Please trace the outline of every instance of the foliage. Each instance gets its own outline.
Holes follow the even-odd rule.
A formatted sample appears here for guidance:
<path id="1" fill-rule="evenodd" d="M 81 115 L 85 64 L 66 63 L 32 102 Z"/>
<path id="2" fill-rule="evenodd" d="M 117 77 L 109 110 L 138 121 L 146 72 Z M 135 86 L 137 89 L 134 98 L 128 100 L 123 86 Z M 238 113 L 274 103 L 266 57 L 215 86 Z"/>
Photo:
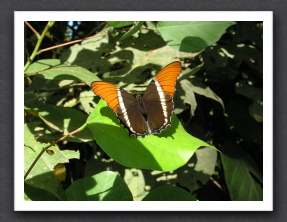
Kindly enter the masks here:
<path id="1" fill-rule="evenodd" d="M 25 200 L 185 200 L 263 200 L 262 151 L 263 108 L 262 29 L 262 22 L 153 22 L 111 21 L 109 22 L 60 22 L 44 24 L 40 22 L 29 22 L 36 30 L 44 30 L 37 42 L 31 30 L 27 29 L 25 40 L 28 52 L 35 51 L 26 59 L 25 72 L 25 123 L 24 127 L 25 139 L 25 173 L 42 150 L 49 144 L 53 146 L 43 154 L 25 180 Z M 184 68 L 178 79 L 175 97 L 175 112 L 172 118 L 173 126 L 168 128 L 159 135 L 151 135 L 144 138 L 129 137 L 127 132 L 119 123 L 115 115 L 103 100 L 99 100 L 93 93 L 90 87 L 91 82 L 101 80 L 112 83 L 131 91 L 143 91 L 153 76 L 165 66 L 176 60 L 180 60 Z M 56 46 L 67 41 L 79 40 L 75 45 Z M 37 49 L 40 44 L 42 49 L 53 47 L 47 51 Z M 220 149 L 220 156 L 215 148 Z"/>

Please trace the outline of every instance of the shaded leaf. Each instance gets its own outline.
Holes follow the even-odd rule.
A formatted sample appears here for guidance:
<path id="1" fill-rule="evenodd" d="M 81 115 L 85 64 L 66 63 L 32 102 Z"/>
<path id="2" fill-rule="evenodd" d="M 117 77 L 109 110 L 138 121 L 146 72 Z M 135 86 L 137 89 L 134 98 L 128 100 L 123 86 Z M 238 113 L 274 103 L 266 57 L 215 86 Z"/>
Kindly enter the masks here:
<path id="1" fill-rule="evenodd" d="M 235 144 L 228 143 L 224 145 L 224 150 L 222 154 L 221 152 L 221 157 L 222 163 L 224 170 L 226 183 L 232 200 L 237 201 L 263 201 L 263 189 L 253 178 L 254 175 L 258 180 L 262 182 L 262 175 L 259 171 L 256 165 L 252 159 L 249 154 Z"/>
<path id="2" fill-rule="evenodd" d="M 187 108 L 186 105 L 187 104 L 191 105 L 190 106 L 190 110 L 191 116 L 194 116 L 194 113 L 197 107 L 197 104 L 192 85 L 187 79 L 188 79 L 198 72 L 202 67 L 203 63 L 199 65 L 192 69 L 186 68 L 188 69 L 183 70 L 178 79 L 177 80 L 178 83 L 174 99 L 175 103 L 175 111 L 174 109 L 175 114 L 178 114 L 182 112 Z"/>
<path id="3" fill-rule="evenodd" d="M 205 147 L 198 149 L 195 151 L 195 155 L 192 157 L 188 163 L 176 170 L 172 172 L 177 175 L 177 178 L 176 183 L 181 185 L 181 187 L 184 187 L 189 189 L 191 193 L 195 191 L 200 188 L 209 181 L 215 170 L 215 167 L 217 163 L 217 151 L 209 147 Z"/>
<path id="4" fill-rule="evenodd" d="M 198 94 L 214 100 L 220 103 L 223 109 L 225 109 L 224 106 L 224 104 L 221 98 L 214 93 L 211 88 L 207 86 L 203 83 L 197 78 L 192 78 L 190 79 L 193 86 L 192 88 L 194 92 Z"/>
<path id="5" fill-rule="evenodd" d="M 203 83 L 198 79 L 199 78 L 194 77 L 192 78 L 186 79 L 180 78 L 180 84 L 177 88 L 177 90 L 175 96 L 175 108 L 175 113 L 178 114 L 183 111 L 186 107 L 185 104 L 189 104 L 190 108 L 191 116 L 194 116 L 194 113 L 197 107 L 197 101 L 196 103 L 195 93 L 206 97 L 216 101 L 220 103 L 224 111 L 224 105 L 222 99 L 218 96 L 207 86 Z"/>
<path id="6" fill-rule="evenodd" d="M 63 52 L 60 58 L 61 62 L 68 65 L 73 65 L 80 66 L 86 69 L 90 70 L 94 73 L 103 73 L 109 71 L 111 64 L 107 59 L 105 55 L 107 55 L 113 51 L 116 45 L 116 41 L 111 41 L 107 35 L 106 35 L 95 38 L 84 40 L 80 45 L 76 44 L 70 47 L 70 48 Z M 94 75 L 93 81 L 98 81 L 99 79 Z"/>
<path id="7" fill-rule="evenodd" d="M 87 118 L 87 115 L 77 110 L 71 108 L 55 106 L 47 104 L 43 104 L 36 109 L 39 113 L 39 117 L 50 127 L 55 130 L 63 133 L 63 135 L 67 135 L 67 134 L 72 132 L 82 126 L 85 122 Z M 91 133 L 88 129 L 85 129 L 80 132 L 76 133 L 69 137 L 64 140 L 75 142 L 78 142 L 89 141 L 93 139 L 93 137 Z"/>
<path id="8" fill-rule="evenodd" d="M 30 185 L 25 182 L 24 185 L 24 189 L 25 193 L 24 197 L 25 201 L 55 201 L 59 200 L 58 198 L 50 193 L 43 189 L 40 189 L 36 187 Z"/>
<path id="9" fill-rule="evenodd" d="M 191 69 L 190 68 L 186 68 L 186 69 L 182 71 L 178 79 L 178 81 L 180 81 L 186 79 L 187 79 L 193 76 L 203 67 L 204 63 L 202 63 L 197 66 Z"/>
<path id="10" fill-rule="evenodd" d="M 178 101 L 182 101 L 182 106 L 181 104 L 182 109 L 180 110 L 181 112 L 185 110 L 186 108 L 185 104 L 189 104 L 190 106 L 191 117 L 192 116 L 194 116 L 194 113 L 197 107 L 197 104 L 196 99 L 194 93 L 193 86 L 190 82 L 190 81 L 184 79 L 180 81 L 180 90 L 177 91 L 176 97 L 180 96 L 180 100 Z M 175 111 L 178 115 L 180 113 L 178 109 L 178 103 L 177 101 Z"/>

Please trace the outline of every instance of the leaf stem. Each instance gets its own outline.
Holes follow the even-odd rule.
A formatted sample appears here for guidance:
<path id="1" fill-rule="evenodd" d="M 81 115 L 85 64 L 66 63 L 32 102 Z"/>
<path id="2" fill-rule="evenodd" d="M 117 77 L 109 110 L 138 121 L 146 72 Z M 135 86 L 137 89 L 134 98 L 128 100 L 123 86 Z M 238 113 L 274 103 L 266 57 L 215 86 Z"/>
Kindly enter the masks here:
<path id="1" fill-rule="evenodd" d="M 30 25 L 31 24 L 26 21 L 23 22 L 35 33 L 35 34 L 38 40 L 40 37 L 40 36 L 38 32 Z"/>
<path id="2" fill-rule="evenodd" d="M 87 123 L 85 123 L 85 124 L 81 126 L 81 127 L 70 133 L 57 140 L 58 141 L 54 142 L 46 147 L 41 150 L 43 151 L 41 151 L 33 162 L 28 170 L 24 176 L 24 180 L 25 180 L 38 161 L 42 155 L 47 149 L 61 141 L 72 135 L 81 131 L 87 126 Z"/>
<path id="3" fill-rule="evenodd" d="M 29 25 L 29 26 L 36 35 L 38 39 L 38 40 L 35 47 L 33 52 L 31 56 L 26 60 L 28 60 L 25 65 L 24 67 L 24 71 L 26 71 L 26 70 L 34 59 L 38 53 L 39 48 L 48 30 L 54 25 L 55 21 L 49 21 L 46 26 L 44 30 L 40 36 L 39 36 L 38 32 L 37 32 L 32 28 L 33 27 Z M 28 23 L 26 22 L 25 22 L 26 24 Z"/>

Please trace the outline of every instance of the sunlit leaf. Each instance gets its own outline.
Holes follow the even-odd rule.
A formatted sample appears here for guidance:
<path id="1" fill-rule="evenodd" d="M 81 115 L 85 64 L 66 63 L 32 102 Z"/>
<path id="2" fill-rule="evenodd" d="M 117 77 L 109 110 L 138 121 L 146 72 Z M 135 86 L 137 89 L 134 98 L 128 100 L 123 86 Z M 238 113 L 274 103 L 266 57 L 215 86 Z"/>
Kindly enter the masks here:
<path id="1" fill-rule="evenodd" d="M 81 67 L 69 65 L 61 64 L 59 59 L 45 59 L 44 60 L 40 60 L 31 64 L 27 70 L 26 69 L 25 74 L 28 76 L 36 75 L 34 76 L 40 77 L 45 79 L 64 80 L 74 80 L 86 82 L 89 86 L 94 80 L 99 80 L 94 74 L 87 70 Z"/>
<path id="2" fill-rule="evenodd" d="M 158 23 L 158 29 L 166 43 L 171 47 L 176 50 L 187 52 L 194 52 L 199 51 L 217 42 L 224 33 L 227 28 L 236 23 L 229 21 L 162 21 Z"/>
<path id="3" fill-rule="evenodd" d="M 167 171 L 174 170 L 185 164 L 191 157 L 194 154 L 195 150 L 201 146 L 210 146 L 210 145 L 192 136 L 186 132 L 174 114 L 172 118 L 173 127 L 169 127 L 159 135 L 150 135 L 144 138 L 137 138 L 128 135 L 128 131 L 121 126 L 118 121 L 114 112 L 106 105 L 105 101 L 101 100 L 89 117 L 87 121 L 88 126 L 93 133 L 96 141 L 106 153 L 116 161 L 125 166 L 129 167 Z"/>
<path id="4" fill-rule="evenodd" d="M 126 184 L 118 174 L 110 171 L 104 171 L 100 173 L 90 177 L 86 177 L 78 180 L 73 183 L 65 192 L 67 196 L 68 200 L 77 201 L 132 201 L 132 195 Z"/>

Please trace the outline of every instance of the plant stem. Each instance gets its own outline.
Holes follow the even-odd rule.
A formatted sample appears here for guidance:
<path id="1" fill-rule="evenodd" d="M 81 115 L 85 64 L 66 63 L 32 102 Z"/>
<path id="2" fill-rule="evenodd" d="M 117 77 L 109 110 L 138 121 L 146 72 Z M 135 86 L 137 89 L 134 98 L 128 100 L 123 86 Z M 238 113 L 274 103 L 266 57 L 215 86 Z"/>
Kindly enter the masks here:
<path id="1" fill-rule="evenodd" d="M 33 52 L 31 56 L 29 57 L 27 62 L 26 63 L 24 67 L 24 71 L 26 71 L 26 70 L 34 59 L 38 52 L 40 46 L 48 30 L 53 26 L 55 22 L 53 21 L 49 21 L 46 26 L 44 30 L 40 36 L 36 34 L 36 35 L 38 39 L 38 40 L 35 47 Z"/>
<path id="2" fill-rule="evenodd" d="M 45 151 L 52 146 L 63 140 L 72 135 L 83 130 L 87 125 L 87 123 L 85 123 L 85 124 L 81 126 L 81 127 L 74 131 L 70 133 L 59 139 L 55 142 L 42 149 L 42 151 L 41 151 L 33 162 L 28 170 L 24 176 L 24 180 L 26 179 L 29 174 L 36 164 L 37 162 Z"/>
<path id="3" fill-rule="evenodd" d="M 101 34 L 97 35 L 84 38 L 76 40 L 75 40 L 61 44 L 47 48 L 43 49 L 38 52 L 39 53 L 50 50 L 52 49 L 61 47 L 72 44 L 83 41 L 89 39 L 95 38 L 107 35 L 114 33 L 119 32 L 125 31 L 130 29 L 132 28 L 126 28 L 124 29 L 115 31 Z"/>

